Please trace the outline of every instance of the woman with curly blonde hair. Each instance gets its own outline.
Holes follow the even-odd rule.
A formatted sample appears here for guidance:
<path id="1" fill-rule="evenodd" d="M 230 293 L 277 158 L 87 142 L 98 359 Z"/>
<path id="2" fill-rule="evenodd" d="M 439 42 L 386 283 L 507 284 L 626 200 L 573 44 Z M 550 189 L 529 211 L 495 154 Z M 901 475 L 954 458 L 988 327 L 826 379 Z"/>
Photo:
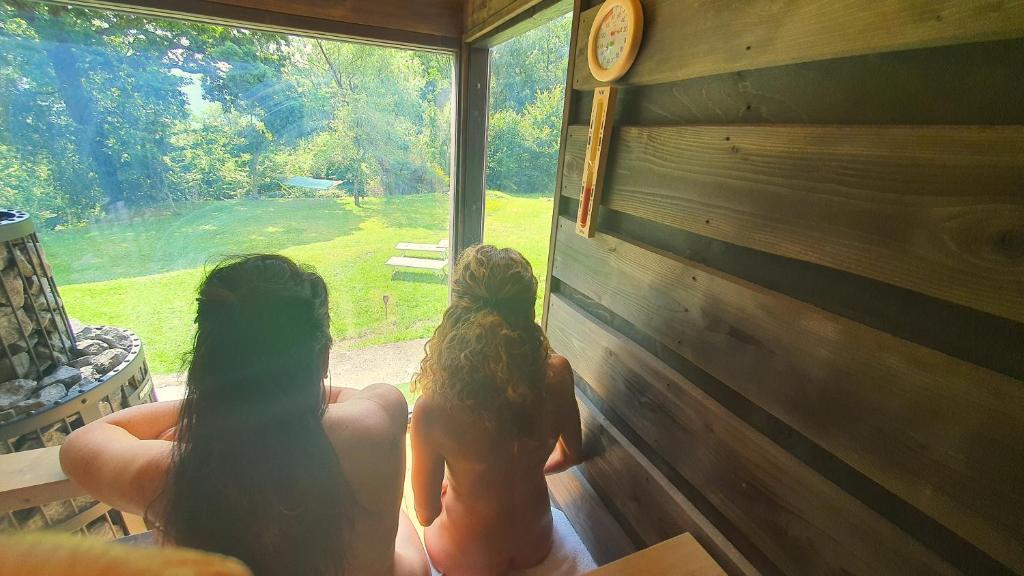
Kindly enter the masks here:
<path id="1" fill-rule="evenodd" d="M 497 575 L 541 564 L 552 547 L 552 520 L 545 475 L 565 470 L 579 461 L 582 448 L 579 410 L 575 400 L 571 367 L 565 358 L 552 354 L 543 331 L 534 319 L 538 285 L 529 262 L 516 250 L 480 245 L 467 249 L 459 259 L 452 276 L 452 301 L 426 347 L 426 354 L 412 387 L 423 394 L 415 405 L 411 433 L 413 457 L 412 477 L 417 517 L 425 529 L 425 545 L 435 567 L 447 575 Z"/>

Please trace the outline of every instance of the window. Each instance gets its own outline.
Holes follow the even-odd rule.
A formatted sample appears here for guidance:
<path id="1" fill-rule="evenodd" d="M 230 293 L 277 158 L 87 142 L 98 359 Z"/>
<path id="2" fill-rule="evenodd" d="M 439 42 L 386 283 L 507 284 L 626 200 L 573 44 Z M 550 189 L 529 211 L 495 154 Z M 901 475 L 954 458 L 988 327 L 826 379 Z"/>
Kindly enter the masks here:
<path id="1" fill-rule="evenodd" d="M 448 238 L 452 75 L 452 55 L 397 49 L 42 3 L 0 1 L 0 204 L 31 212 L 70 315 L 81 322 L 130 328 L 142 338 L 152 373 L 169 376 L 178 373 L 193 331 L 194 293 L 206 267 L 226 254 L 279 252 L 316 267 L 330 285 L 337 357 L 359 364 L 356 349 L 425 338 L 437 323 L 448 299 L 445 277 L 437 272 L 386 266 L 398 242 L 439 244 Z M 391 368 L 368 362 L 376 371 L 363 374 L 367 380 L 405 382 L 423 347 L 414 341 Z M 349 377 L 334 384 L 361 384 L 348 368 Z"/>

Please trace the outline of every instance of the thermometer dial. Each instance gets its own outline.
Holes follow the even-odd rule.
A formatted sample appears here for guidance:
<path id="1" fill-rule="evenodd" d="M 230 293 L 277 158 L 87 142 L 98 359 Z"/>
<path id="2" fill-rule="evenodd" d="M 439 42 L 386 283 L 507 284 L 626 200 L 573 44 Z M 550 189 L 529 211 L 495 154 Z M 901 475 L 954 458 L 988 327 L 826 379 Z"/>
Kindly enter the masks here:
<path id="1" fill-rule="evenodd" d="M 597 46 L 598 64 L 605 69 L 611 69 L 625 53 L 629 22 L 625 9 L 621 6 L 614 6 L 600 23 L 598 30 Z"/>
<path id="2" fill-rule="evenodd" d="M 612 81 L 624 75 L 635 59 L 641 39 L 643 26 L 642 8 L 638 0 L 606 0 L 598 12 L 590 32 L 588 47 L 588 62 L 592 73 L 597 80 L 604 82 Z"/>

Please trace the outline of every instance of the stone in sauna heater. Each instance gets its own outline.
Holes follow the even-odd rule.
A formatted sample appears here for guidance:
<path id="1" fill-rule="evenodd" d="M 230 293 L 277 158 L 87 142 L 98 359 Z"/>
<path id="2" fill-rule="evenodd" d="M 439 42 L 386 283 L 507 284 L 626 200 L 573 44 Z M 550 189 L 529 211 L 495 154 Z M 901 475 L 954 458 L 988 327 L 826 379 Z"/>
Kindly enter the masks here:
<path id="1" fill-rule="evenodd" d="M 57 446 L 75 429 L 114 411 L 153 400 L 152 384 L 140 340 L 130 331 L 114 327 L 73 325 L 65 310 L 51 271 L 29 215 L 19 210 L 0 210 L 0 454 Z M 50 529 L 114 538 L 126 534 L 126 520 L 118 513 L 88 496 L 0 514 L 0 532 L 17 530 Z"/>

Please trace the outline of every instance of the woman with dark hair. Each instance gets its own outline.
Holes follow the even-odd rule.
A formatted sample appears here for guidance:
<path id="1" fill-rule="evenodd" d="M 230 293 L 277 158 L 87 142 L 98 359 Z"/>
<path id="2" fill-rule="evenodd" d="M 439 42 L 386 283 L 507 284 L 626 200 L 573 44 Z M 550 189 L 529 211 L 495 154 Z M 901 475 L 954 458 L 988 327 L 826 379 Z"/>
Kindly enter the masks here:
<path id="1" fill-rule="evenodd" d="M 554 544 L 554 527 L 545 475 L 570 468 L 582 459 L 582 432 L 571 367 L 564 357 L 552 354 L 542 328 L 535 321 L 537 282 L 529 262 L 515 250 L 479 244 L 463 251 L 453 272 L 450 304 L 429 342 L 419 373 L 414 377 L 413 390 L 423 392 L 414 409 L 411 434 L 412 454 L 412 479 L 417 517 L 425 529 L 425 543 L 434 567 L 450 576 L 501 576 L 511 571 L 534 567 L 546 560 Z"/>
<path id="2" fill-rule="evenodd" d="M 148 404 L 115 412 L 72 433 L 61 450 L 61 463 L 69 477 L 95 497 L 123 511 L 148 516 L 164 542 L 226 554 L 244 561 L 256 575 L 421 575 L 430 572 L 423 549 L 410 522 L 400 510 L 405 462 L 406 400 L 396 388 L 382 384 L 359 390 L 324 387 L 331 343 L 327 288 L 321 277 L 282 256 L 256 255 L 225 261 L 210 272 L 200 287 L 195 335 L 184 401 Z"/>

